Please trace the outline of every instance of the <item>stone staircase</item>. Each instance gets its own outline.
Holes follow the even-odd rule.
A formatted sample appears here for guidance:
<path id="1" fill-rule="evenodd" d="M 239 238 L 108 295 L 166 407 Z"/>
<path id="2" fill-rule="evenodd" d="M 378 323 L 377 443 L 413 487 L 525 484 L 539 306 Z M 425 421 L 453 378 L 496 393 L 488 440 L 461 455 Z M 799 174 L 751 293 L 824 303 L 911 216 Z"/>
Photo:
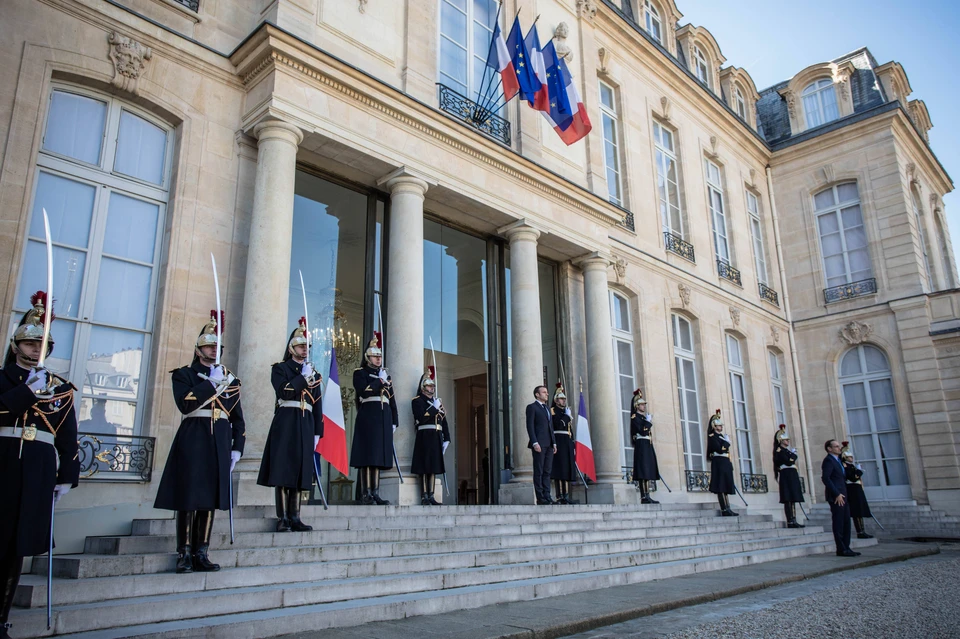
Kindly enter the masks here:
<path id="1" fill-rule="evenodd" d="M 887 531 L 881 530 L 871 518 L 865 518 L 865 528 L 868 533 L 882 539 L 900 539 L 916 537 L 955 539 L 960 540 L 960 517 L 949 515 L 942 511 L 933 510 L 929 505 L 919 505 L 913 500 L 878 502 L 870 504 L 871 511 Z M 820 526 L 829 531 L 831 524 L 829 505 L 825 503 L 816 503 L 812 508 L 806 507 L 809 514 L 809 525 Z M 855 529 L 852 534 L 856 536 Z"/>
<path id="2" fill-rule="evenodd" d="M 329 512 L 306 506 L 303 513 L 315 530 L 305 533 L 275 533 L 272 508 L 242 507 L 235 510 L 236 543 L 230 546 L 227 515 L 217 514 L 210 558 L 224 567 L 217 573 L 174 574 L 174 520 L 134 520 L 130 536 L 87 538 L 84 554 L 54 556 L 54 630 L 45 630 L 46 557 L 34 559 L 33 574 L 24 575 L 15 600 L 13 637 L 61 636 L 99 638 L 132 637 L 264 637 L 546 597 L 833 551 L 832 535 L 817 526 L 790 530 L 770 516 L 742 512 L 739 518 L 720 518 L 714 504 L 666 504 L 657 506 L 559 506 L 331 507 Z"/>

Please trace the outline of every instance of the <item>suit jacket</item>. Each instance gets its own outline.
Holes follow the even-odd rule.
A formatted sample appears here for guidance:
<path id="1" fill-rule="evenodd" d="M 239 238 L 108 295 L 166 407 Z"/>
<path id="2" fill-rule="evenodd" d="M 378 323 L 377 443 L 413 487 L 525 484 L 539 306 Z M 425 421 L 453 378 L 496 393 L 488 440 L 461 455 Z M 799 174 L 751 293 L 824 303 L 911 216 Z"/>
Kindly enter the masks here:
<path id="1" fill-rule="evenodd" d="M 528 444 L 528 448 L 532 448 L 534 443 L 540 444 L 542 451 L 547 445 L 552 446 L 556 444 L 556 440 L 551 423 L 551 417 L 549 413 L 549 409 L 539 403 L 535 401 L 526 407 L 526 425 L 529 439 Z"/>
<path id="2" fill-rule="evenodd" d="M 827 454 L 822 463 L 822 481 L 825 487 L 825 497 L 828 502 L 833 503 L 838 495 L 843 495 L 846 499 L 847 495 L 845 476 L 844 470 L 840 462 L 830 454 Z"/>

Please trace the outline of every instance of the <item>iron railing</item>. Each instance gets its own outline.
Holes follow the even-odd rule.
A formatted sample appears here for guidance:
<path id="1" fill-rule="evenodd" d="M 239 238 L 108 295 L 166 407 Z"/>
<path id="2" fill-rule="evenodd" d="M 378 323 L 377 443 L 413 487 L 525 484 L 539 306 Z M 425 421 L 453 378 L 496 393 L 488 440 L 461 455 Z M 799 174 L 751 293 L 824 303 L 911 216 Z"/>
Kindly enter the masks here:
<path id="1" fill-rule="evenodd" d="M 89 481 L 124 482 L 150 482 L 154 458 L 155 438 L 148 437 L 92 433 L 79 433 L 78 438 L 81 479 Z"/>
<path id="2" fill-rule="evenodd" d="M 823 289 L 824 299 L 827 304 L 872 294 L 877 293 L 877 286 L 875 277 L 864 280 Z"/>
<path id="3" fill-rule="evenodd" d="M 199 9 L 199 0 L 172 0 L 175 2 L 197 13 Z"/>
<path id="4" fill-rule="evenodd" d="M 628 483 L 632 483 L 638 492 L 640 490 L 639 480 L 635 481 L 633 478 L 633 466 L 622 466 L 621 469 L 622 478 Z M 648 481 L 648 487 L 651 492 L 656 492 L 657 488 L 657 481 Z"/>
<path id="5" fill-rule="evenodd" d="M 768 485 L 767 476 L 762 474 L 755 474 L 741 473 L 741 483 L 744 493 L 768 493 Z"/>
<path id="6" fill-rule="evenodd" d="M 439 108 L 494 139 L 509 147 L 511 143 L 511 131 L 509 122 L 495 113 L 449 87 L 437 82 L 439 93 Z"/>
<path id="7" fill-rule="evenodd" d="M 728 263 L 718 258 L 717 260 L 718 275 L 722 278 L 727 279 L 738 286 L 742 287 L 741 275 L 740 271 Z"/>
<path id="8" fill-rule="evenodd" d="M 710 478 L 710 471 L 689 470 L 685 470 L 687 492 L 709 492 Z"/>
<path id="9" fill-rule="evenodd" d="M 629 211 L 625 211 L 624 216 L 621 222 L 621 225 L 628 230 L 635 233 L 635 217 L 633 213 Z"/>
<path id="10" fill-rule="evenodd" d="M 694 246 L 679 236 L 669 231 L 664 231 L 665 245 L 666 250 L 676 254 L 695 263 L 695 255 Z"/>
<path id="11" fill-rule="evenodd" d="M 759 285 L 759 292 L 761 299 L 771 303 L 779 307 L 779 297 L 777 291 L 776 291 L 765 284 L 761 282 Z"/>

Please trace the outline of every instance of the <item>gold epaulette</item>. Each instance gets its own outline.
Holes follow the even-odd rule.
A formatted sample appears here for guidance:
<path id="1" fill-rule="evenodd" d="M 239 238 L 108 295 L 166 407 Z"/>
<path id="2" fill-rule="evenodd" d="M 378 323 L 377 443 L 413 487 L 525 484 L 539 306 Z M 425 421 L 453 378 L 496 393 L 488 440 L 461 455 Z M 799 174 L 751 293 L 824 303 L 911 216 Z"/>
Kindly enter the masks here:
<path id="1" fill-rule="evenodd" d="M 70 387 L 74 391 L 78 390 L 74 384 L 68 380 L 54 373 L 48 371 L 49 376 L 56 382 L 55 385 L 57 387 L 65 385 Z"/>

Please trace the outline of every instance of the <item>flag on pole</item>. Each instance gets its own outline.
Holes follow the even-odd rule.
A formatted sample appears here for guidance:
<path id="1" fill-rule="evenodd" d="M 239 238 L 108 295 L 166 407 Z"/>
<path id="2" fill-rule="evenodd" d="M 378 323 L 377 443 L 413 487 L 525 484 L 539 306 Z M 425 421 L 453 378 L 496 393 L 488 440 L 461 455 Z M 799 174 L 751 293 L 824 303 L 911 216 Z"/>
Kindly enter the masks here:
<path id="1" fill-rule="evenodd" d="M 557 63 L 565 83 L 567 96 L 573 115 L 572 123 L 560 133 L 561 139 L 569 146 L 586 136 L 592 128 L 587 112 L 575 83 L 564 61 L 561 57 Z"/>
<path id="2" fill-rule="evenodd" d="M 545 67 L 546 79 L 549 91 L 549 111 L 543 112 L 543 116 L 559 135 L 573 123 L 573 112 L 567 96 L 565 82 L 559 65 L 559 61 L 552 40 L 542 50 Z"/>
<path id="3" fill-rule="evenodd" d="M 584 397 L 581 389 L 580 395 L 577 421 L 575 451 L 576 463 L 582 473 L 589 477 L 592 481 L 597 481 L 592 445 L 586 413 Z"/>
<path id="4" fill-rule="evenodd" d="M 349 475 L 348 459 L 346 443 L 345 422 L 341 400 L 341 393 L 338 376 L 335 348 L 331 348 L 331 358 L 330 369 L 324 394 L 323 411 L 324 434 L 315 450 L 344 475 Z"/>
<path id="5" fill-rule="evenodd" d="M 550 97 L 545 66 L 544 56 L 537 30 L 534 24 L 523 41 L 528 51 L 530 58 L 530 62 L 537 79 L 540 81 L 541 85 L 534 95 L 532 99 L 528 99 L 529 104 L 536 110 L 547 112 L 550 110 Z"/>
<path id="6" fill-rule="evenodd" d="M 516 95 L 520 87 L 515 69 L 498 21 L 495 21 L 494 30 L 485 65 L 501 76 L 503 95 L 506 103 Z"/>
<path id="7" fill-rule="evenodd" d="M 520 97 L 532 104 L 535 100 L 536 93 L 540 90 L 542 85 L 535 72 L 530 55 L 523 38 L 519 18 L 517 17 L 506 39 L 506 47 L 518 80 Z"/>

